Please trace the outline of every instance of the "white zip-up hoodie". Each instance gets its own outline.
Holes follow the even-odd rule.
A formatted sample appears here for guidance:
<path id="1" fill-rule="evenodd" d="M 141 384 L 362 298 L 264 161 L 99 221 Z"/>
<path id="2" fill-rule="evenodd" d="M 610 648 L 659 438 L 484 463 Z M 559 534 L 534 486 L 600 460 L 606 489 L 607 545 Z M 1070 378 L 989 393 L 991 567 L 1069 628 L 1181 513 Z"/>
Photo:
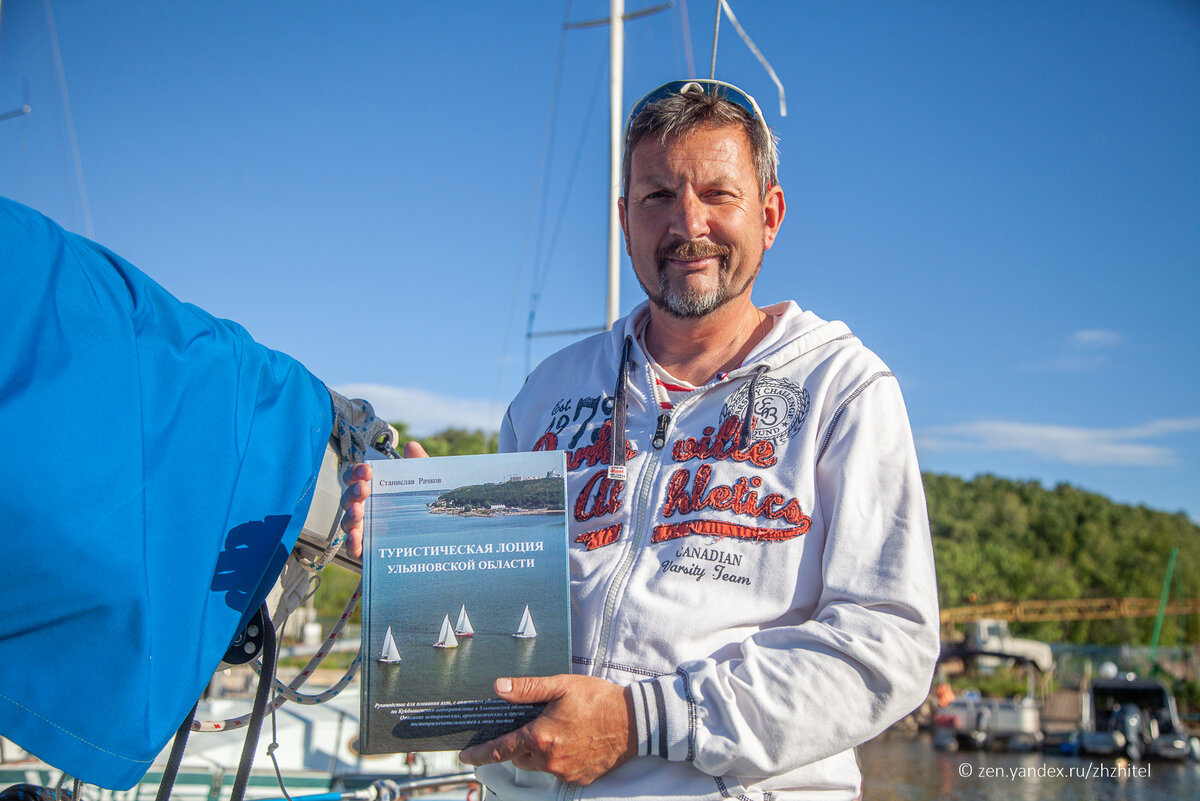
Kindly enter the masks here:
<path id="1" fill-rule="evenodd" d="M 893 373 L 840 322 L 827 322 L 789 302 L 766 308 L 776 329 L 741 367 L 664 410 L 656 399 L 652 369 L 634 334 L 645 303 L 607 332 L 564 349 L 538 366 L 510 406 L 501 431 L 500 450 L 562 449 L 567 451 L 574 670 L 632 686 L 640 755 L 588 786 L 563 785 L 548 774 L 519 771 L 508 762 L 477 769 L 496 799 L 855 799 L 861 781 L 853 749 L 917 707 L 927 695 L 939 646 L 936 587 L 925 500 L 905 408 Z M 608 469 L 624 457 L 626 477 Z"/>

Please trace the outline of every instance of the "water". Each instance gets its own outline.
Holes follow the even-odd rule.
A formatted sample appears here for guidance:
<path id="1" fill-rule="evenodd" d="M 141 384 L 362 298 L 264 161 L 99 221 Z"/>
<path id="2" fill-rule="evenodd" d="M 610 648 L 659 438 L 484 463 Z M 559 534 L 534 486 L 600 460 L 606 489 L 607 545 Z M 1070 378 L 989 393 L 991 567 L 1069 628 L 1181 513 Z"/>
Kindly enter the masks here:
<path id="1" fill-rule="evenodd" d="M 1133 763 L 1120 759 L 1090 756 L 1068 757 L 1048 752 L 1018 753 L 961 751 L 947 752 L 934 749 L 928 737 L 889 733 L 858 748 L 858 756 L 863 775 L 863 801 L 1102 801 L 1193 801 L 1200 798 L 1200 762 L 1149 761 Z"/>

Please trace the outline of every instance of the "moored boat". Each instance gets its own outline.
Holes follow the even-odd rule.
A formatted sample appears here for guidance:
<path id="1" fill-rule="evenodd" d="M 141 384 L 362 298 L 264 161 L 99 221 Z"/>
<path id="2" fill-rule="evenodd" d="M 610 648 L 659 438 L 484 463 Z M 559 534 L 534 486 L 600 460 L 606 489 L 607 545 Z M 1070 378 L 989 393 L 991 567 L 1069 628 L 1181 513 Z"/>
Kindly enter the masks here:
<path id="1" fill-rule="evenodd" d="M 1180 719 L 1175 700 L 1163 682 L 1155 679 L 1140 679 L 1131 673 L 1125 675 L 1093 679 L 1083 695 L 1079 728 L 1069 744 L 1083 754 L 1124 756 L 1134 761 L 1150 758 L 1180 760 L 1200 757 L 1200 740 L 1189 736 Z"/>

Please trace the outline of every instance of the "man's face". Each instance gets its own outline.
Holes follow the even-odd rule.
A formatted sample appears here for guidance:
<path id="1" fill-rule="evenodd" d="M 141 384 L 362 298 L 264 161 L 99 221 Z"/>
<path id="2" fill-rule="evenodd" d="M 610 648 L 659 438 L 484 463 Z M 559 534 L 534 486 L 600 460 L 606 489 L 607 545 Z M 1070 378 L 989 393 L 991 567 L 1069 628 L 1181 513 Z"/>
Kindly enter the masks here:
<path id="1" fill-rule="evenodd" d="M 771 246 L 783 217 L 783 195 L 776 185 L 761 199 L 749 142 L 743 130 L 735 126 L 703 129 L 664 144 L 651 137 L 637 145 L 632 152 L 629 188 L 619 207 L 626 244 L 637 277 L 652 303 L 677 317 L 693 319 L 705 316 L 733 299 L 749 293 L 762 262 L 763 252 Z"/>

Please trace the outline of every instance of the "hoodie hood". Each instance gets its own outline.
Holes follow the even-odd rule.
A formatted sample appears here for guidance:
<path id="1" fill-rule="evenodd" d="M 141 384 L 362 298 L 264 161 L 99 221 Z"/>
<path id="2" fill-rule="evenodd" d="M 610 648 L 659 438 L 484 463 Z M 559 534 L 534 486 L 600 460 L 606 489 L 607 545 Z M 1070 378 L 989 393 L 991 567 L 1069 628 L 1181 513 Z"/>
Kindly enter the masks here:
<path id="1" fill-rule="evenodd" d="M 809 311 L 804 311 L 793 301 L 784 301 L 761 309 L 773 320 L 771 329 L 740 366 L 696 391 L 705 391 L 712 385 L 721 381 L 736 381 L 749 377 L 747 409 L 755 409 L 757 381 L 771 370 L 779 368 L 819 347 L 854 336 L 845 323 L 838 321 L 828 322 Z M 626 426 L 626 403 L 631 372 L 641 365 L 649 365 L 649 359 L 636 334 L 643 327 L 650 312 L 649 301 L 644 301 L 622 320 L 623 325 L 615 327 L 610 333 L 609 347 L 615 358 L 616 380 L 608 477 L 613 480 L 625 480 Z M 739 436 L 739 448 L 745 450 L 752 443 L 755 423 L 754 415 L 748 413 L 742 421 Z M 663 424 L 660 416 L 659 435 L 654 444 L 659 447 Z"/>

